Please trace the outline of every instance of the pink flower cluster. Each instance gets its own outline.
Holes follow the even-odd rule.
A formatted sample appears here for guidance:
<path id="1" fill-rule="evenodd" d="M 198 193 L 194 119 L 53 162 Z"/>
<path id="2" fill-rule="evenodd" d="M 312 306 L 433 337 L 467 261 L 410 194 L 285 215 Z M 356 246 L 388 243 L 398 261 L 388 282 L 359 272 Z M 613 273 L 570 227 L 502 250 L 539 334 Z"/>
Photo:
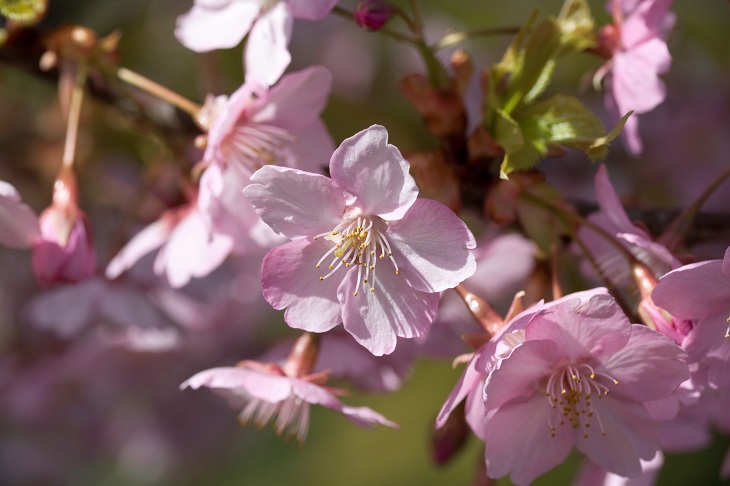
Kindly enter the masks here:
<path id="1" fill-rule="evenodd" d="M 660 422 L 652 418 L 655 403 L 670 396 L 689 375 L 684 351 L 664 336 L 641 325 L 631 323 L 611 296 L 600 288 L 533 306 L 507 322 L 502 331 L 477 351 L 439 415 L 436 425 L 443 426 L 448 416 L 462 400 L 466 399 L 466 418 L 474 433 L 486 443 L 485 456 L 488 475 L 496 478 L 508 475 L 517 484 L 528 484 L 538 476 L 565 460 L 574 446 L 594 463 L 618 475 L 632 477 L 642 474 L 641 459 L 652 459 L 661 446 L 659 433 Z"/>

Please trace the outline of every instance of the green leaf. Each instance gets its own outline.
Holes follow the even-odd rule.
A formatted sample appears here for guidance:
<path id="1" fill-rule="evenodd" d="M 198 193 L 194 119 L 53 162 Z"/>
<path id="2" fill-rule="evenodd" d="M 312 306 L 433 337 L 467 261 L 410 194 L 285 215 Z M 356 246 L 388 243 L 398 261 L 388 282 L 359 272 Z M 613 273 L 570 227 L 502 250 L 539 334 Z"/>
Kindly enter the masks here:
<path id="1" fill-rule="evenodd" d="M 621 132 L 627 120 L 634 112 L 630 111 L 616 124 L 608 134 L 595 140 L 593 144 L 588 147 L 585 151 L 589 158 L 594 161 L 604 159 L 608 153 L 608 146 Z"/>
<path id="2" fill-rule="evenodd" d="M 590 8 L 586 0 L 566 0 L 557 19 L 557 23 L 561 31 L 561 43 L 566 47 L 581 51 L 596 46 L 595 30 L 595 22 L 592 16 Z"/>
<path id="3" fill-rule="evenodd" d="M 499 143 L 506 153 L 514 153 L 524 145 L 525 141 L 519 124 L 506 113 L 502 110 L 498 109 L 496 112 L 496 121 L 494 131 L 495 140 Z"/>
<path id="4" fill-rule="evenodd" d="M 524 48 L 518 55 L 512 75 L 509 81 L 507 100 L 502 108 L 509 113 L 516 109 L 528 94 L 532 93 L 533 98 L 548 86 L 553 67 L 553 61 L 559 50 L 561 32 L 554 20 L 545 20 L 535 27 L 530 35 Z M 535 85 L 540 85 L 536 92 Z"/>
<path id="5" fill-rule="evenodd" d="M 511 153 L 505 154 L 504 158 L 500 167 L 500 178 L 507 179 L 511 172 L 522 170 L 526 170 L 536 165 L 546 152 L 543 145 L 536 141 L 529 141 L 515 152 Z"/>
<path id="6" fill-rule="evenodd" d="M 0 13 L 9 19 L 17 22 L 28 23 L 38 21 L 46 11 L 47 4 L 46 0 L 0 0 Z"/>
<path id="7" fill-rule="evenodd" d="M 593 112 L 586 107 L 575 97 L 564 95 L 556 95 L 546 100 L 535 104 L 516 113 L 514 118 L 501 111 L 497 122 L 496 139 L 505 150 L 505 156 L 501 166 L 501 177 L 506 178 L 512 171 L 530 169 L 552 149 L 561 146 L 573 148 L 582 151 L 592 160 L 604 158 L 608 152 L 608 145 L 618 136 L 631 113 L 626 114 L 607 135 L 600 121 Z"/>

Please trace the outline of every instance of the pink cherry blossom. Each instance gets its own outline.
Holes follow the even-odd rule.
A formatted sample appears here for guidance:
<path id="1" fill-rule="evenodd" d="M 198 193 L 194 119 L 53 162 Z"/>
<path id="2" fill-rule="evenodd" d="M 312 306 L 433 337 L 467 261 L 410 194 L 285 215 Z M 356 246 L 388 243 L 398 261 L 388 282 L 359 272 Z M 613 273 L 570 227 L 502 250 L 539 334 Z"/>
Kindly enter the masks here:
<path id="1" fill-rule="evenodd" d="M 688 354 L 692 363 L 699 363 L 706 369 L 708 383 L 714 388 L 730 387 L 730 341 L 726 338 L 730 333 L 728 321 L 730 314 L 730 248 L 727 248 L 724 259 L 699 262 L 681 267 L 663 276 L 652 294 L 655 303 L 670 312 L 673 316 L 696 321 L 696 324 L 682 343 Z"/>
<path id="2" fill-rule="evenodd" d="M 484 390 L 485 405 L 487 413 L 485 434 L 487 469 L 494 478 L 509 474 L 516 484 L 525 484 L 562 461 L 574 445 L 593 462 L 618 475 L 632 477 L 642 473 L 640 459 L 650 460 L 659 449 L 658 422 L 652 421 L 644 402 L 668 397 L 688 375 L 683 351 L 663 336 L 643 326 L 631 324 L 611 297 L 596 295 L 584 306 L 577 300 L 568 300 L 536 315 L 525 328 L 525 340 L 489 374 Z M 514 428 L 515 421 L 519 421 L 520 427 Z"/>
<path id="3" fill-rule="evenodd" d="M 201 277 L 207 275 L 220 265 L 230 253 L 233 243 L 231 238 L 213 233 L 195 205 L 187 205 L 164 212 L 159 219 L 145 228 L 132 238 L 129 242 L 112 260 L 107 267 L 106 276 L 111 279 L 116 278 L 131 267 L 145 255 L 159 248 L 154 264 L 154 270 L 157 275 L 165 275 L 171 286 L 176 288 L 184 286 L 194 277 Z"/>
<path id="4" fill-rule="evenodd" d="M 270 90 L 254 82 L 247 82 L 229 97 L 221 96 L 211 100 L 206 104 L 210 126 L 204 161 L 224 165 L 238 165 L 249 176 L 263 165 L 270 164 L 293 167 L 316 172 L 321 170 L 323 161 L 327 159 L 334 149 L 334 143 L 320 117 L 331 90 L 332 76 L 325 67 L 314 66 L 286 75 Z"/>
<path id="5" fill-rule="evenodd" d="M 457 407 L 461 401 L 466 400 L 466 420 L 476 436 L 483 441 L 485 437 L 486 419 L 482 393 L 487 378 L 494 369 L 499 360 L 508 356 L 513 348 L 524 341 L 524 329 L 534 316 L 546 309 L 559 305 L 568 300 L 586 302 L 595 295 L 606 295 L 606 288 L 597 288 L 582 292 L 574 293 L 557 300 L 546 303 L 541 301 L 513 317 L 502 328 L 498 333 L 493 336 L 472 355 L 468 364 L 457 383 L 444 404 L 436 420 L 436 428 L 444 427 L 449 416 Z"/>
<path id="6" fill-rule="evenodd" d="M 605 165 L 600 165 L 595 177 L 595 193 L 600 211 L 590 214 L 588 220 L 604 230 L 641 262 L 649 268 L 655 276 L 661 276 L 670 270 L 679 266 L 679 262 L 666 247 L 654 241 L 647 231 L 631 222 L 622 204 L 611 183 Z M 615 283 L 623 283 L 630 275 L 630 263 L 605 236 L 598 233 L 587 226 L 582 226 L 578 233 L 578 237 L 588 248 L 600 268 L 603 275 Z M 591 268 L 587 261 L 584 267 Z"/>
<path id="7" fill-rule="evenodd" d="M 288 45 L 291 39 L 293 19 L 320 20 L 327 16 L 338 0 L 195 0 L 193 9 L 178 18 L 175 34 L 181 43 L 192 50 L 203 52 L 215 49 L 235 47 L 248 33 L 248 39 L 245 54 L 245 60 L 247 79 L 267 86 L 274 85 L 291 61 Z"/>
<path id="8" fill-rule="evenodd" d="M 276 309 L 286 309 L 285 319 L 289 326 L 315 332 L 325 332 L 342 322 L 346 330 L 375 355 L 390 354 L 396 347 L 396 337 L 412 338 L 425 334 L 435 317 L 440 291 L 454 286 L 474 273 L 476 265 L 471 250 L 475 245 L 474 238 L 464 223 L 443 204 L 428 199 L 417 199 L 418 189 L 408 170 L 408 165 L 396 147 L 387 143 L 387 131 L 382 126 L 373 126 L 344 141 L 330 159 L 331 178 L 298 170 L 272 166 L 263 167 L 252 176 L 253 183 L 243 191 L 265 222 L 292 241 L 269 252 L 262 263 L 262 286 L 264 297 Z"/>
<path id="9" fill-rule="evenodd" d="M 610 0 L 609 5 L 615 22 L 602 31 L 612 51 L 612 58 L 602 71 L 610 69 L 609 86 L 606 101 L 607 105 L 621 116 L 630 111 L 635 111 L 623 127 L 630 152 L 636 154 L 642 153 L 642 144 L 638 134 L 638 114 L 647 113 L 663 102 L 666 96 L 666 88 L 659 75 L 667 72 L 671 64 L 671 58 L 666 41 L 666 33 L 674 22 L 674 15 L 668 11 L 674 0 Z"/>
<path id="10" fill-rule="evenodd" d="M 344 405 L 337 399 L 332 390 L 316 383 L 318 375 L 306 375 L 301 377 L 287 376 L 281 368 L 275 365 L 266 365 L 255 362 L 244 362 L 238 367 L 225 367 L 209 369 L 196 374 L 181 385 L 181 389 L 188 387 L 197 389 L 203 386 L 214 389 L 226 397 L 234 407 L 243 407 L 238 419 L 245 425 L 252 422 L 261 428 L 273 420 L 276 432 L 290 437 L 294 436 L 300 444 L 305 440 L 308 431 L 310 410 L 310 404 L 320 405 L 340 413 L 357 425 L 368 427 L 378 424 L 397 427 L 394 423 L 367 407 L 352 407 Z"/>
<path id="11" fill-rule="evenodd" d="M 515 484 L 526 484 L 564 460 L 574 445 L 594 463 L 618 475 L 630 477 L 642 474 L 640 459 L 650 460 L 659 448 L 658 422 L 652 419 L 645 403 L 668 397 L 688 375 L 684 352 L 667 338 L 643 326 L 630 323 L 612 297 L 598 293 L 587 302 L 569 295 L 549 307 L 538 307 L 518 317 L 523 323 L 519 334 L 511 332 L 512 342 L 500 341 L 513 349 L 496 354 L 500 356 L 489 373 L 484 388 L 483 437 L 486 445 L 485 454 L 488 474 L 494 478 L 509 475 Z"/>

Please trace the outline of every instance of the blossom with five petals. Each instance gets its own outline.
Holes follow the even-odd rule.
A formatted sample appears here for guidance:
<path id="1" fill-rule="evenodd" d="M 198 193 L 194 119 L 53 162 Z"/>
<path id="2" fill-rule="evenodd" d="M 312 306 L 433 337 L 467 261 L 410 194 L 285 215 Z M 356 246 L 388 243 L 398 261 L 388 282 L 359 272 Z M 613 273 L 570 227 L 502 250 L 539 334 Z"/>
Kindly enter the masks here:
<path id="1" fill-rule="evenodd" d="M 397 428 L 397 425 L 368 407 L 353 407 L 345 405 L 337 399 L 332 390 L 318 383 L 324 375 L 318 374 L 299 376 L 290 376 L 278 365 L 246 361 L 235 367 L 225 367 L 209 369 L 196 374 L 181 385 L 181 389 L 188 387 L 195 389 L 205 386 L 214 389 L 226 397 L 234 407 L 244 407 L 238 417 L 243 425 L 253 422 L 261 428 L 274 419 L 276 432 L 290 437 L 295 436 L 300 445 L 304 440 L 308 430 L 310 410 L 310 404 L 320 405 L 343 414 L 354 423 L 363 427 L 369 427 L 379 424 Z"/>
<path id="2" fill-rule="evenodd" d="M 396 147 L 387 143 L 387 132 L 384 127 L 375 125 L 345 140 L 333 154 L 330 161 L 331 178 L 294 169 L 266 166 L 255 173 L 244 192 L 264 221 L 276 231 L 293 240 L 267 253 L 262 265 L 262 286 L 264 297 L 276 309 L 286 309 L 285 319 L 289 326 L 315 332 L 325 332 L 342 322 L 346 330 L 375 355 L 390 354 L 396 347 L 396 337 L 412 338 L 425 334 L 433 321 L 438 306 L 439 292 L 456 285 L 474 273 L 476 265 L 471 249 L 475 248 L 475 240 L 465 224 L 443 204 L 427 199 L 417 199 L 418 188 L 408 172 L 409 166 Z"/>
<path id="3" fill-rule="evenodd" d="M 689 376 L 685 352 L 666 337 L 641 325 L 631 324 L 613 298 L 601 288 L 569 295 L 550 303 L 539 303 L 513 318 L 500 333 L 480 348 L 441 411 L 436 425 L 441 426 L 460 401 L 467 397 L 467 421 L 475 432 L 486 443 L 485 454 L 488 474 L 494 478 L 509 475 L 515 484 L 526 484 L 563 461 L 575 445 L 595 464 L 621 476 L 636 476 L 642 473 L 641 459 L 650 460 L 660 447 L 659 423 L 650 412 L 664 406 L 660 401 L 670 396 L 681 382 Z"/>

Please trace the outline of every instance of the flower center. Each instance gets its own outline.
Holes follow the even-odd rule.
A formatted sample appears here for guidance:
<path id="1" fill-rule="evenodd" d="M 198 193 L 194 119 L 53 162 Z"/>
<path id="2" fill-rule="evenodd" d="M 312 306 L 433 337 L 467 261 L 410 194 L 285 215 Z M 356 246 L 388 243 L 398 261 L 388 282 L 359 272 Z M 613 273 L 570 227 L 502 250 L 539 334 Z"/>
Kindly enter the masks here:
<path id="1" fill-rule="evenodd" d="M 321 237 L 333 242 L 334 246 L 322 256 L 315 266 L 319 269 L 329 257 L 333 257 L 328 266 L 329 272 L 319 279 L 323 281 L 331 276 L 343 265 L 347 268 L 357 266 L 357 277 L 358 285 L 352 295 L 357 296 L 361 284 L 364 291 L 375 292 L 375 273 L 378 260 L 388 258 L 395 270 L 396 275 L 401 273 L 393 256 L 390 245 L 385 234 L 387 230 L 387 222 L 376 216 L 365 216 L 359 210 L 355 210 L 353 215 L 336 226 L 333 231 L 314 236 L 315 240 Z"/>
<path id="2" fill-rule="evenodd" d="M 287 147 L 291 142 L 296 142 L 296 138 L 285 129 L 269 125 L 248 122 L 244 124 L 234 126 L 221 149 L 227 161 L 235 160 L 243 163 L 253 172 L 265 165 L 287 165 Z"/>
<path id="3" fill-rule="evenodd" d="M 546 385 L 546 395 L 551 407 L 548 421 L 551 431 L 551 436 L 555 437 L 558 425 L 570 424 L 572 428 L 582 428 L 584 438 L 588 438 L 592 420 L 595 416 L 601 435 L 605 435 L 604 427 L 598 411 L 593 405 L 592 401 L 595 397 L 598 401 L 609 394 L 609 388 L 605 383 L 618 385 L 618 381 L 603 373 L 596 373 L 590 365 L 586 364 L 568 365 L 558 370 L 551 375 Z"/>

